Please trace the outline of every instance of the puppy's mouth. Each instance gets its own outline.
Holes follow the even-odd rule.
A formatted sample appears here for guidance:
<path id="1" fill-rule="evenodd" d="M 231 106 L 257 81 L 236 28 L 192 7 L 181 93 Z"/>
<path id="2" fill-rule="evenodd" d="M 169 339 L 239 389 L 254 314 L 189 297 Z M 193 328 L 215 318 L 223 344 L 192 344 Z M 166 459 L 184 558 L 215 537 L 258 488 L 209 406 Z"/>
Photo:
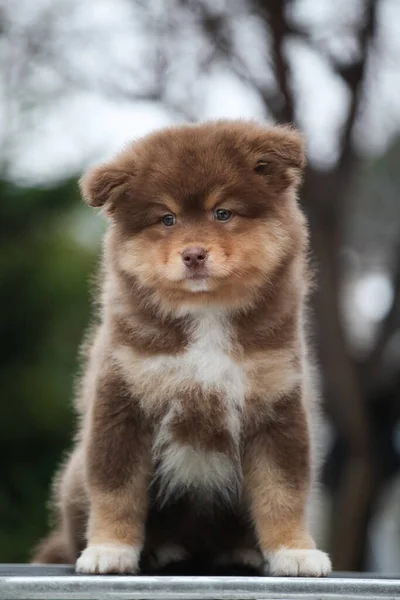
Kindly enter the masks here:
<path id="1" fill-rule="evenodd" d="M 211 276 L 210 272 L 208 268 L 204 266 L 198 266 L 195 268 L 187 268 L 185 275 L 183 280 L 185 288 L 192 293 L 206 292 L 210 292 L 212 287 L 211 282 Z"/>
<path id="2" fill-rule="evenodd" d="M 210 278 L 210 274 L 208 270 L 206 269 L 195 269 L 197 270 L 192 270 L 188 271 L 185 275 L 185 279 L 188 280 L 198 281 L 202 280 L 206 280 Z"/>

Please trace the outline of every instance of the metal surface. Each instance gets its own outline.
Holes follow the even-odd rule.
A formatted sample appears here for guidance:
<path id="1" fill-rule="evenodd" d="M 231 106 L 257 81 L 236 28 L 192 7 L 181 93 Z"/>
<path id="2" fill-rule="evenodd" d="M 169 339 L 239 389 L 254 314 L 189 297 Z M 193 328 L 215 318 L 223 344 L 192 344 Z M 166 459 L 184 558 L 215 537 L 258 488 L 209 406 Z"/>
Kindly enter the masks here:
<path id="1" fill-rule="evenodd" d="M 357 576 L 335 576 L 325 579 L 254 577 L 200 577 L 98 576 L 76 576 L 70 567 L 63 566 L 35 567 L 12 565 L 0 566 L 0 599 L 5 600 L 53 599 L 84 600 L 122 599 L 139 600 L 173 599 L 186 600 L 192 599 L 213 600 L 306 600 L 317 599 L 321 600 L 372 599 L 400 599 L 400 579 Z"/>

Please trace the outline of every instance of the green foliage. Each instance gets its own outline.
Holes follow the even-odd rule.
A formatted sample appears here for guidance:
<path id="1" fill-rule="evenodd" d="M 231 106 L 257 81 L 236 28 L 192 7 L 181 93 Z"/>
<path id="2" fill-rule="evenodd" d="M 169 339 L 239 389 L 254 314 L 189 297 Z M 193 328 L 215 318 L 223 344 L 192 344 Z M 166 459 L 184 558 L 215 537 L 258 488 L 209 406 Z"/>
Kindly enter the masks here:
<path id="1" fill-rule="evenodd" d="M 21 188 L 0 180 L 0 370 L 1 390 L 0 415 L 0 562 L 22 562 L 28 560 L 32 547 L 46 531 L 48 519 L 47 503 L 51 479 L 58 462 L 69 445 L 73 431 L 72 404 L 74 377 L 77 370 L 77 352 L 83 332 L 89 320 L 90 299 L 89 286 L 90 275 L 95 271 L 97 248 L 81 244 L 74 234 L 74 229 L 82 231 L 91 220 L 86 219 L 87 210 L 80 201 L 76 182 L 69 181 L 47 189 Z"/>

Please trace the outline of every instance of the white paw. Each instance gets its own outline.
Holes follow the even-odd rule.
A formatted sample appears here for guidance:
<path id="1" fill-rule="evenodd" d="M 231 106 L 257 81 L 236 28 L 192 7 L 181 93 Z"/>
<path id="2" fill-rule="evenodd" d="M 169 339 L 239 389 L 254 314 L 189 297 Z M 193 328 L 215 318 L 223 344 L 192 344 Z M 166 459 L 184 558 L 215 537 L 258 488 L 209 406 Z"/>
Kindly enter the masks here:
<path id="1" fill-rule="evenodd" d="M 151 568 L 156 569 L 162 568 L 170 564 L 182 561 L 187 558 L 187 553 L 185 549 L 181 546 L 177 544 L 166 544 L 158 547 L 154 552 L 154 556 L 151 560 L 150 564 Z"/>
<path id="2" fill-rule="evenodd" d="M 215 564 L 220 566 L 241 565 L 249 567 L 256 569 L 260 569 L 263 563 L 262 558 L 260 552 L 254 549 L 236 549 L 219 555 L 215 561 Z"/>
<path id="3" fill-rule="evenodd" d="M 316 549 L 295 549 L 281 548 L 280 550 L 264 554 L 265 558 L 268 562 L 267 569 L 269 575 L 278 576 L 299 576 L 322 577 L 328 575 L 332 569 L 329 557 L 326 553 Z"/>
<path id="4" fill-rule="evenodd" d="M 83 551 L 76 564 L 76 571 L 80 573 L 95 574 L 104 574 L 111 573 L 118 574 L 137 573 L 140 554 L 140 548 L 135 547 L 125 544 L 102 544 L 90 546 Z"/>

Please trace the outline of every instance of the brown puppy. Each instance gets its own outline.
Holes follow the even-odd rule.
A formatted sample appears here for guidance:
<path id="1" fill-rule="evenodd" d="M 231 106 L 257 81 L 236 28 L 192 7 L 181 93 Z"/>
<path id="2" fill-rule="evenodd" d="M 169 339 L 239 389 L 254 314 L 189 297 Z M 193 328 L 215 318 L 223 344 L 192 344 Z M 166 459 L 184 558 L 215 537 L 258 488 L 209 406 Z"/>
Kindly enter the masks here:
<path id="1" fill-rule="evenodd" d="M 40 548 L 35 561 L 76 560 L 79 573 L 137 573 L 140 559 L 154 568 L 201 552 L 214 564 L 232 562 L 266 564 L 269 574 L 325 576 L 330 570 L 329 558 L 316 548 L 306 526 L 305 511 L 312 480 L 310 424 L 315 398 L 310 372 L 304 328 L 304 308 L 308 284 L 306 223 L 295 198 L 305 160 L 300 134 L 287 127 L 266 127 L 246 122 L 222 121 L 162 130 L 133 144 L 109 163 L 93 169 L 81 180 L 82 195 L 91 206 L 102 207 L 110 220 L 105 242 L 100 320 L 89 345 L 87 366 L 77 404 L 81 421 L 75 449 L 57 481 L 56 490 L 60 508 L 60 526 Z"/>

